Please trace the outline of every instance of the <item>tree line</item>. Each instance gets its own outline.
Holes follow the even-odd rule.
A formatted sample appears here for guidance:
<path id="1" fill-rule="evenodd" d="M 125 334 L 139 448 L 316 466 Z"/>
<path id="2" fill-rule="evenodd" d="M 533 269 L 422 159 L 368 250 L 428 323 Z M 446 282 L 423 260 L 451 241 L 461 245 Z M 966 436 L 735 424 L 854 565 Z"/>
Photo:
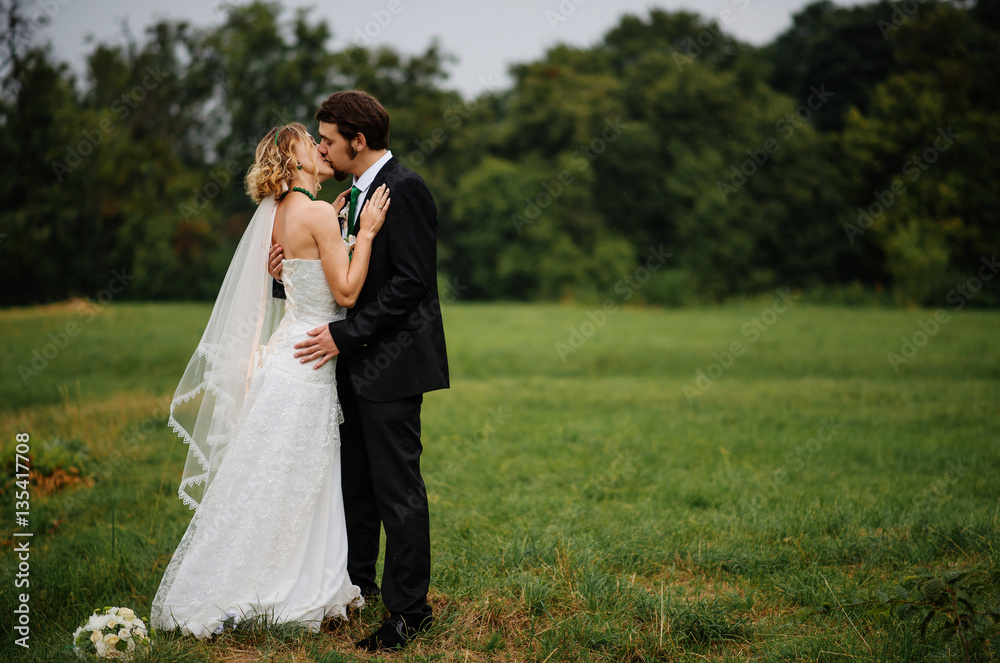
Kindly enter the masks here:
<path id="1" fill-rule="evenodd" d="M 512 65 L 510 87 L 489 86 L 472 100 L 447 87 L 446 65 L 453 59 L 434 42 L 416 56 L 354 44 L 336 52 L 328 47 L 335 27 L 299 11 L 287 16 L 278 3 L 227 5 L 219 24 L 199 28 L 182 21 L 163 21 L 117 44 L 97 43 L 80 77 L 38 40 L 20 0 L 2 0 L 0 127 L 0 270 L 4 307 L 95 295 L 116 271 L 131 277 L 120 297 L 132 299 L 212 299 L 253 208 L 241 185 L 260 137 L 272 126 L 310 119 L 320 100 L 336 89 L 362 88 L 382 100 L 392 119 L 390 147 L 401 161 L 425 177 L 439 206 L 439 272 L 466 299 L 593 301 L 613 296 L 615 284 L 641 273 L 634 299 L 667 306 L 718 300 L 789 287 L 832 302 L 941 305 L 956 290 L 972 306 L 996 306 L 1000 299 L 985 283 L 995 273 L 1000 224 L 1000 94 L 993 69 L 1000 60 L 1000 11 L 990 2 L 882 1 L 844 8 L 822 0 L 800 10 L 789 29 L 762 48 L 743 43 L 725 31 L 731 12 L 715 20 L 687 12 L 649 11 L 645 16 L 626 15 L 593 47 L 554 46 L 538 61 Z M 330 201 L 339 189 L 332 181 L 321 194 Z M 664 256 L 649 269 L 649 255 Z"/>

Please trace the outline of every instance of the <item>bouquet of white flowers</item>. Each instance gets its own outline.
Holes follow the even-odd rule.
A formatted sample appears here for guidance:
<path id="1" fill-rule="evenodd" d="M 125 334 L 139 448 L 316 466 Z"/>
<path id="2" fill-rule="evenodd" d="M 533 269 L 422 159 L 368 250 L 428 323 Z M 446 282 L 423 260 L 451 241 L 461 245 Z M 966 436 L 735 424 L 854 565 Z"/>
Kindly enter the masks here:
<path id="1" fill-rule="evenodd" d="M 73 635 L 74 650 L 82 657 L 93 654 L 98 658 L 130 660 L 137 650 L 146 649 L 151 645 L 150 633 L 156 633 L 148 628 L 145 621 L 128 608 L 106 607 L 94 611 L 87 621 L 76 630 Z"/>

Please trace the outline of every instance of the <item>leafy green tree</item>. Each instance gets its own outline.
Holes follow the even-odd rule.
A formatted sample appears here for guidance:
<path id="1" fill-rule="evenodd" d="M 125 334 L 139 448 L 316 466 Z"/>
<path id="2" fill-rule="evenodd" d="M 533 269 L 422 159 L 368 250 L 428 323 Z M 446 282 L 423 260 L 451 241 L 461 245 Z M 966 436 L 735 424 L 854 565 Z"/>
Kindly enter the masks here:
<path id="1" fill-rule="evenodd" d="M 90 270 L 86 258 L 76 256 L 78 238 L 92 235 L 98 229 L 76 214 L 72 198 L 81 194 L 78 189 L 66 187 L 55 178 L 50 163 L 64 158 L 62 147 L 80 139 L 74 114 L 73 82 L 65 65 L 55 64 L 46 49 L 32 48 L 15 53 L 3 82 L 5 92 L 0 99 L 0 199 L 3 209 L 0 224 L 0 276 L 8 286 L 3 289 L 2 303 L 6 305 L 36 303 L 77 293 L 70 284 L 85 279 Z"/>
<path id="2" fill-rule="evenodd" d="M 613 68 L 619 73 L 633 67 L 652 53 L 668 54 L 678 69 L 695 60 L 713 70 L 725 70 L 737 68 L 754 50 L 725 32 L 718 22 L 705 20 L 701 15 L 685 11 L 669 12 L 658 9 L 651 9 L 646 20 L 639 16 L 627 14 L 620 19 L 618 25 L 607 32 L 603 40 L 603 49 L 609 53 Z"/>
<path id="3" fill-rule="evenodd" d="M 51 64 L 46 48 L 28 47 L 8 73 L 12 92 L 3 102 L 3 199 L 11 213 L 4 225 L 9 241 L 1 245 L 3 268 L 13 275 L 32 274 L 33 279 L 14 278 L 23 286 L 6 290 L 4 303 L 31 303 L 77 295 L 157 298 L 208 294 L 209 288 L 194 288 L 204 280 L 204 262 L 177 249 L 178 232 L 190 234 L 177 211 L 184 199 L 185 189 L 199 184 L 198 168 L 205 152 L 193 138 L 199 134 L 199 109 L 209 89 L 193 80 L 178 57 L 191 42 L 184 25 L 161 24 L 150 30 L 152 38 L 141 47 L 133 42 L 119 47 L 98 46 L 89 59 L 84 90 L 78 93 L 66 67 Z M 204 253 L 217 242 L 207 227 L 197 247 Z"/>
<path id="4" fill-rule="evenodd" d="M 609 296 L 616 280 L 631 272 L 632 249 L 628 242 L 607 230 L 600 215 L 592 208 L 593 176 L 588 164 L 569 154 L 563 154 L 554 162 L 533 158 L 516 163 L 489 156 L 475 169 L 462 178 L 457 185 L 454 208 L 454 258 L 449 264 L 449 273 L 469 287 L 468 296 L 517 299 L 553 299 L 579 297 Z"/>
<path id="5" fill-rule="evenodd" d="M 605 47 L 623 84 L 630 129 L 593 165 L 608 195 L 598 197 L 598 207 L 626 237 L 633 239 L 637 257 L 659 242 L 676 247 L 676 267 L 687 270 L 703 294 L 715 298 L 781 285 L 806 285 L 822 279 L 836 279 L 850 247 L 830 240 L 837 232 L 834 220 L 842 200 L 838 194 L 836 169 L 818 155 L 831 153 L 835 147 L 817 137 L 810 126 L 827 108 L 796 115 L 795 102 L 770 90 L 763 79 L 766 69 L 760 66 L 752 49 L 723 34 L 715 23 L 696 20 L 689 15 L 651 12 L 648 23 L 630 16 L 608 34 Z"/>
<path id="6" fill-rule="evenodd" d="M 850 240 L 868 239 L 882 248 L 899 302 L 942 305 L 951 290 L 977 274 L 982 258 L 994 255 L 1000 242 L 1000 199 L 993 184 L 1000 175 L 998 159 L 1000 123 L 995 109 L 1000 108 L 1000 96 L 991 77 L 991 66 L 1000 56 L 999 34 L 962 9 L 942 4 L 918 20 L 907 21 L 891 37 L 902 72 L 892 76 L 875 90 L 867 115 L 855 110 L 849 115 L 843 138 L 846 153 L 852 157 L 850 194 L 858 210 L 852 223 L 843 226 Z M 982 305 L 998 300 L 987 291 L 968 300 Z"/>
<path id="7" fill-rule="evenodd" d="M 287 15 L 277 1 L 228 6 L 219 24 L 201 29 L 166 20 L 148 29 L 142 42 L 95 46 L 79 82 L 27 28 L 21 0 L 0 0 L 0 202 L 0 274 L 19 286 L 5 289 L 0 305 L 23 304 L 100 293 L 117 274 L 128 275 L 121 298 L 212 298 L 252 211 L 241 184 L 259 139 L 274 125 L 311 120 L 316 106 L 333 90 L 362 88 L 378 96 L 392 116 L 390 149 L 428 181 L 439 207 L 439 256 L 442 272 L 467 287 L 464 297 L 534 299 L 612 297 L 616 281 L 633 273 L 652 247 L 673 256 L 642 296 L 657 302 L 685 301 L 690 288 L 702 299 L 718 299 L 777 287 L 891 283 L 900 303 L 948 302 L 1000 243 L 1000 200 L 997 195 L 1000 90 L 993 81 L 1000 48 L 996 3 L 878 2 L 846 8 L 818 1 L 795 16 L 794 26 L 763 50 L 740 42 L 719 24 L 692 13 L 652 10 L 644 16 L 625 15 L 594 48 L 553 47 L 539 60 L 514 66 L 509 90 L 489 85 L 473 100 L 447 89 L 446 64 L 453 59 L 433 41 L 423 53 L 407 56 L 388 48 L 329 50 L 332 27 L 301 10 Z M 1000 300 L 985 289 L 964 299 L 985 306 Z M 330 200 L 342 187 L 331 183 L 322 195 Z"/>
<path id="8" fill-rule="evenodd" d="M 787 93 L 801 103 L 806 101 L 813 87 L 824 85 L 834 93 L 826 112 L 816 119 L 815 127 L 820 131 L 838 130 L 843 127 L 845 114 L 853 106 L 863 111 L 867 110 L 874 87 L 899 70 L 888 37 L 895 29 L 894 12 L 901 12 L 888 0 L 848 7 L 837 6 L 829 0 L 821 0 L 807 6 L 792 17 L 793 25 L 763 51 L 771 66 L 768 82 L 776 90 Z M 919 11 L 930 3 L 924 0 Z"/>

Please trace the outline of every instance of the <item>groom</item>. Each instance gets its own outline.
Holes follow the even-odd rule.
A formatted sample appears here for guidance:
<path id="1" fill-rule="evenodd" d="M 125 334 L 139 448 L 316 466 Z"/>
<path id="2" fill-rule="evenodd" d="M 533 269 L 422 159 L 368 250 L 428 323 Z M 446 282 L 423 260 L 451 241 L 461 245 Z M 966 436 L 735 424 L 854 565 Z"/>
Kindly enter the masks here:
<path id="1" fill-rule="evenodd" d="M 301 362 L 315 362 L 316 369 L 339 354 L 336 370 L 339 397 L 345 420 L 341 426 L 342 478 L 348 539 L 348 573 L 369 600 L 379 594 L 376 573 L 381 528 L 385 529 L 386 547 L 380 594 L 390 616 L 368 637 L 355 644 L 369 651 L 402 648 L 414 634 L 430 625 L 432 612 L 427 600 L 430 572 L 430 547 L 427 497 L 419 466 L 421 443 L 420 411 L 424 393 L 450 386 L 436 275 L 436 205 L 422 178 L 400 164 L 388 149 L 389 115 L 375 98 L 359 90 L 332 94 L 316 112 L 321 139 L 319 151 L 335 170 L 354 176 L 348 219 L 349 234 L 355 234 L 364 199 L 384 183 L 390 192 L 390 206 L 383 226 L 373 242 L 367 277 L 356 303 L 343 320 L 309 331 L 310 339 L 296 345 Z M 270 274 L 280 280 L 281 248 L 277 245 L 271 251 Z M 275 284 L 275 296 L 283 296 L 279 283 Z"/>

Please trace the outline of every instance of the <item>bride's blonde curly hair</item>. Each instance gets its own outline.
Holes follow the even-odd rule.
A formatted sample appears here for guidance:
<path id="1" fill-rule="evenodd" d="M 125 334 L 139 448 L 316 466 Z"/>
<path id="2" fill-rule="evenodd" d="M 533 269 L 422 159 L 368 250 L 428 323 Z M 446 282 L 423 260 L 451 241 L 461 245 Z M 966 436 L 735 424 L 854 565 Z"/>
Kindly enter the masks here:
<path id="1" fill-rule="evenodd" d="M 256 147 L 255 162 L 246 175 L 244 182 L 247 193 L 254 202 L 258 204 L 269 195 L 279 196 L 288 190 L 292 182 L 299 174 L 294 153 L 294 146 L 299 141 L 314 141 L 303 124 L 295 122 L 279 127 L 272 128 Z M 303 168 L 312 167 L 308 172 L 318 176 L 318 163 L 303 164 Z"/>

